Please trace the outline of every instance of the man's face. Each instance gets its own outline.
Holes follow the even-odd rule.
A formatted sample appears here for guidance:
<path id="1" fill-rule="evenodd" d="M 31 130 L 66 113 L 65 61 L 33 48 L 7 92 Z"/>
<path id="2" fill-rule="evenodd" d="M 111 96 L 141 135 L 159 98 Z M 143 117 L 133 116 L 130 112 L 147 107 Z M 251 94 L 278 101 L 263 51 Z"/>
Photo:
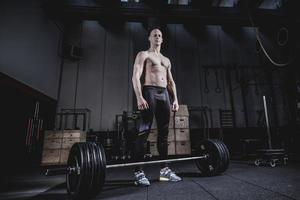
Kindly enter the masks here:
<path id="1" fill-rule="evenodd" d="M 161 31 L 159 29 L 155 29 L 151 31 L 149 38 L 150 43 L 156 46 L 162 45 L 160 44 L 163 42 L 162 35 Z"/>

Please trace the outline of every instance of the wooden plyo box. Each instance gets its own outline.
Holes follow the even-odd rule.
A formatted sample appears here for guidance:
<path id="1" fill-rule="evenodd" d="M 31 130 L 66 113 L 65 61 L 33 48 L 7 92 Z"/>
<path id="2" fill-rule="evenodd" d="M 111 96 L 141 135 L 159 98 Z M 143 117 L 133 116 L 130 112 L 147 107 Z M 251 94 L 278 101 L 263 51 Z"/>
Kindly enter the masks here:
<path id="1" fill-rule="evenodd" d="M 147 140 L 150 142 L 157 142 L 158 130 L 156 129 L 151 129 Z M 169 129 L 168 140 L 169 141 L 173 141 L 175 140 L 174 133 L 174 129 Z"/>
<path id="2" fill-rule="evenodd" d="M 150 153 L 154 156 L 158 156 L 159 154 L 157 147 L 157 143 L 155 142 L 150 142 Z M 175 155 L 175 142 L 168 142 L 168 155 Z"/>
<path id="3" fill-rule="evenodd" d="M 73 144 L 77 142 L 85 142 L 86 140 L 86 132 L 79 130 L 46 130 L 44 136 L 43 150 L 42 157 L 41 165 L 45 166 L 50 165 L 66 165 L 69 153 L 69 152 Z"/>
<path id="4" fill-rule="evenodd" d="M 190 155 L 191 153 L 191 145 L 190 141 L 171 141 L 173 142 L 168 142 L 168 155 Z M 157 147 L 157 143 L 155 142 L 150 142 L 150 153 L 154 156 L 158 156 L 159 154 Z"/>
<path id="5" fill-rule="evenodd" d="M 191 142 L 189 141 L 176 141 L 176 147 L 175 151 L 176 155 L 190 155 L 191 153 Z"/>

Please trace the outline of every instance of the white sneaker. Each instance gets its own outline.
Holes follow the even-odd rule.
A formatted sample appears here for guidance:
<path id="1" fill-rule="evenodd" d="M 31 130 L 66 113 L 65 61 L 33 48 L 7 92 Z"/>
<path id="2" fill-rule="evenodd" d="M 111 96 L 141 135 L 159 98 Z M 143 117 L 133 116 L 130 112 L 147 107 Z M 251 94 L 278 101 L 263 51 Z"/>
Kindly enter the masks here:
<path id="1" fill-rule="evenodd" d="M 183 180 L 178 176 L 174 173 L 176 172 L 170 171 L 172 170 L 167 167 L 164 168 L 160 170 L 160 174 L 159 181 L 166 181 L 175 182 Z"/>
<path id="2" fill-rule="evenodd" d="M 149 180 L 147 179 L 143 171 L 137 171 L 139 172 L 135 172 L 134 175 L 136 180 L 135 180 L 134 184 L 138 186 L 149 186 L 150 184 Z"/>

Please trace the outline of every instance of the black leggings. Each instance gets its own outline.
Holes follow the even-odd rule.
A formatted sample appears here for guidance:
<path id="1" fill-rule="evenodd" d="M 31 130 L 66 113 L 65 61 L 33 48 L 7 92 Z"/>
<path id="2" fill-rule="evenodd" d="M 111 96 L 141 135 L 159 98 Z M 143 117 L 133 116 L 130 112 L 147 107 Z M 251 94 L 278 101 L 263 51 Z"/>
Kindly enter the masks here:
<path id="1" fill-rule="evenodd" d="M 167 89 L 162 87 L 152 86 L 143 86 L 142 93 L 149 106 L 149 109 L 141 111 L 141 119 L 138 125 L 138 134 L 137 138 L 135 142 L 135 154 L 134 152 L 135 161 L 141 161 L 145 155 L 145 151 L 147 144 L 147 140 L 151 127 L 154 115 L 157 122 L 158 135 L 157 142 L 157 146 L 160 157 L 160 159 L 166 159 L 168 155 L 168 135 L 169 129 L 168 131 L 171 110 L 170 107 L 170 101 Z M 137 171 L 142 169 L 142 166 L 138 166 L 135 170 Z M 160 167 L 166 167 L 168 163 L 163 163 Z"/>

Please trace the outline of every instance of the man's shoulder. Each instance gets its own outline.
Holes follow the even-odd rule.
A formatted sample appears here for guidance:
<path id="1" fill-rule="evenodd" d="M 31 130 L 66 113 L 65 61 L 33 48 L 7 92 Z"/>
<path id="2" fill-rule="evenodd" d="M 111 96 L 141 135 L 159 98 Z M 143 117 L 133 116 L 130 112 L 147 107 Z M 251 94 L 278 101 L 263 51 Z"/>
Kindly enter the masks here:
<path id="1" fill-rule="evenodd" d="M 138 52 L 137 56 L 140 57 L 147 57 L 148 55 L 148 51 L 141 51 L 139 52 Z"/>
<path id="2" fill-rule="evenodd" d="M 167 57 L 163 55 L 163 58 L 170 62 L 170 59 Z"/>
<path id="3" fill-rule="evenodd" d="M 170 65 L 170 59 L 162 54 L 161 54 L 164 60 L 168 62 Z"/>

